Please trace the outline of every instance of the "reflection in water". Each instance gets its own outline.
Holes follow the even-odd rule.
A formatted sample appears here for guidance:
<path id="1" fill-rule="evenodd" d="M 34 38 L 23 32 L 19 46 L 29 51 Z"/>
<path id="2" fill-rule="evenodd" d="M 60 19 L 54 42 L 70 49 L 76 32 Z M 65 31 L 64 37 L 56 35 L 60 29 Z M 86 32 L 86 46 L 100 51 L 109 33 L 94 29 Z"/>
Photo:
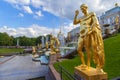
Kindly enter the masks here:
<path id="1" fill-rule="evenodd" d="M 41 62 L 41 64 L 48 64 L 49 63 L 48 59 L 46 55 L 44 55 L 39 58 Z"/>

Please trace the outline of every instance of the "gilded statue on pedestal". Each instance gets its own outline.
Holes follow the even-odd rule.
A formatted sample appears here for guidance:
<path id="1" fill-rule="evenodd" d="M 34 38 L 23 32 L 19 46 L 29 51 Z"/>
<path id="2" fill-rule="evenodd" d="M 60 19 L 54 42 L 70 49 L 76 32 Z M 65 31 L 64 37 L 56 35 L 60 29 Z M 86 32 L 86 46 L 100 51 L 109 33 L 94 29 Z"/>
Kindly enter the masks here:
<path id="1" fill-rule="evenodd" d="M 54 41 L 55 43 L 54 37 L 55 36 L 51 35 L 50 44 L 51 54 L 55 54 L 55 50 Z"/>
<path id="2" fill-rule="evenodd" d="M 55 44 L 56 48 L 55 51 L 58 52 L 59 52 L 60 42 L 58 38 L 56 36 L 55 39 Z"/>
<path id="3" fill-rule="evenodd" d="M 37 50 L 35 46 L 33 46 L 32 49 L 32 53 L 33 57 L 38 57 L 40 55 L 37 54 Z"/>
<path id="4" fill-rule="evenodd" d="M 102 37 L 101 30 L 96 14 L 93 12 L 89 12 L 88 10 L 88 6 L 86 4 L 82 4 L 80 7 L 81 10 L 84 15 L 82 17 L 78 18 L 77 17 L 79 13 L 79 11 L 77 10 L 75 11 L 75 15 L 73 23 L 74 25 L 79 24 L 80 24 L 80 36 L 78 40 L 78 49 L 77 49 L 80 56 L 80 58 L 82 63 L 81 67 L 84 69 L 85 69 L 89 70 L 90 68 L 91 56 L 93 59 L 93 60 L 96 64 L 96 70 L 102 72 L 103 72 L 102 68 L 103 68 L 105 61 L 104 56 L 105 58 L 104 53 L 104 46 Z M 87 65 L 84 58 L 84 52 L 83 54 L 82 50 L 84 46 L 86 51 L 87 57 Z"/>
<path id="5" fill-rule="evenodd" d="M 60 41 L 57 39 L 59 38 L 57 38 L 52 35 L 51 34 L 50 46 L 51 50 L 51 54 L 55 54 L 60 51 L 58 50 L 60 49 L 58 49 L 60 45 Z"/>
<path id="6" fill-rule="evenodd" d="M 36 52 L 36 47 L 34 45 L 32 48 L 32 54 L 34 55 Z"/>
<path id="7" fill-rule="evenodd" d="M 48 42 L 46 42 L 46 50 L 48 50 L 49 46 Z"/>

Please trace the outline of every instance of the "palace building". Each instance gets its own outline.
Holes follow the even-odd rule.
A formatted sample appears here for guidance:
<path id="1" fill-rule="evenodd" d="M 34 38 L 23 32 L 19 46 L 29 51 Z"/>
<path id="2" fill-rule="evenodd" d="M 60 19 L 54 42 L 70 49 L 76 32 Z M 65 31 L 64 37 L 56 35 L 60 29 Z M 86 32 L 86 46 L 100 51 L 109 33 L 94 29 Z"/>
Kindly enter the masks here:
<path id="1" fill-rule="evenodd" d="M 77 27 L 73 29 L 69 32 L 68 33 L 68 40 L 71 42 L 77 42 L 78 40 L 80 28 L 80 26 Z"/>
<path id="2" fill-rule="evenodd" d="M 120 23 L 120 6 L 119 8 L 118 3 L 116 3 L 114 8 L 113 8 L 109 10 L 108 10 L 100 16 L 99 21 L 102 29 L 102 33 L 103 35 L 106 34 L 106 30 L 109 30 L 109 34 L 110 32 L 112 34 L 115 30 L 116 32 L 116 28 L 117 30 Z"/>

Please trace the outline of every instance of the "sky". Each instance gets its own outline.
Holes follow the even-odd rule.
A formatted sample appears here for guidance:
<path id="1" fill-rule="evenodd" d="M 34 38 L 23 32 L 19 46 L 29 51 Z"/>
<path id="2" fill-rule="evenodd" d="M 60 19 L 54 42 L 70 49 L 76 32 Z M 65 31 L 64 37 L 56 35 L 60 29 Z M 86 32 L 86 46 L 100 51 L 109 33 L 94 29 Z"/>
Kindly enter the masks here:
<path id="1" fill-rule="evenodd" d="M 71 30 L 77 26 L 73 25 L 73 21 L 75 10 L 79 10 L 80 13 L 79 16 L 82 16 L 82 14 L 80 10 L 80 5 L 84 3 L 88 5 L 89 9 L 89 11 L 94 12 L 99 16 L 106 11 L 114 7 L 114 4 L 117 2 L 120 6 L 120 0 L 0 0 L 0 32 L 5 32 L 12 36 L 16 37 L 21 36 L 33 37 L 37 37 L 41 35 L 51 34 L 57 35 L 61 28 L 62 33 L 65 35 Z"/>

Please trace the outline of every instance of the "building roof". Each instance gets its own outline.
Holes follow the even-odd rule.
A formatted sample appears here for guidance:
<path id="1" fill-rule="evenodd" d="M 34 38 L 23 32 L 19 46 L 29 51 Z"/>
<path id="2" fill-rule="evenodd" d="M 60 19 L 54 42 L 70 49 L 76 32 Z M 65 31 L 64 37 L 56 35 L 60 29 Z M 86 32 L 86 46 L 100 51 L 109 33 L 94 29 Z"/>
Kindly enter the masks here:
<path id="1" fill-rule="evenodd" d="M 120 12 L 120 7 L 118 6 L 115 7 L 111 9 L 106 11 L 105 14 L 101 15 L 100 18 L 103 18 L 108 15 L 113 13 Z"/>
<path id="2" fill-rule="evenodd" d="M 79 26 L 75 28 L 68 32 L 73 32 L 73 31 L 81 29 L 80 28 L 80 26 Z"/>
<path id="3" fill-rule="evenodd" d="M 113 12 L 117 12 L 120 11 L 120 7 L 118 6 L 116 7 L 115 7 L 105 12 L 105 14 L 108 14 L 112 12 L 113 14 Z"/>

